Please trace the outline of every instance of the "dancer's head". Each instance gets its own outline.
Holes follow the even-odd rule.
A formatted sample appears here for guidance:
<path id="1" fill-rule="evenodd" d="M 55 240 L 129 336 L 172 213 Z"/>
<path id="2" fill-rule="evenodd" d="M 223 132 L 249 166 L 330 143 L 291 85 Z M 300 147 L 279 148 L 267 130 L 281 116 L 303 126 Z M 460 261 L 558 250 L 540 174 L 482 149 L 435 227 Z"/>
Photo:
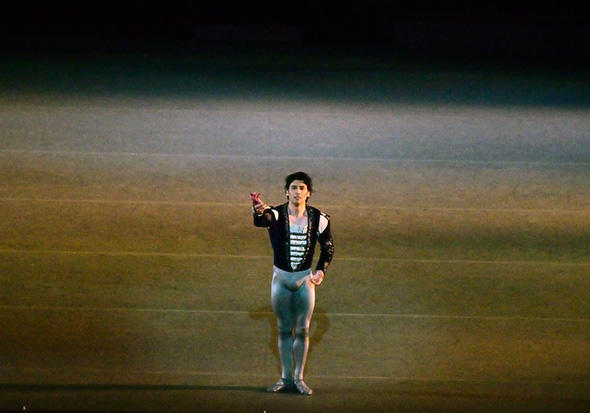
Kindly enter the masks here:
<path id="1" fill-rule="evenodd" d="M 285 190 L 289 201 L 299 203 L 299 201 L 306 202 L 312 192 L 312 180 L 310 176 L 304 172 L 300 171 L 288 175 L 285 179 Z"/>

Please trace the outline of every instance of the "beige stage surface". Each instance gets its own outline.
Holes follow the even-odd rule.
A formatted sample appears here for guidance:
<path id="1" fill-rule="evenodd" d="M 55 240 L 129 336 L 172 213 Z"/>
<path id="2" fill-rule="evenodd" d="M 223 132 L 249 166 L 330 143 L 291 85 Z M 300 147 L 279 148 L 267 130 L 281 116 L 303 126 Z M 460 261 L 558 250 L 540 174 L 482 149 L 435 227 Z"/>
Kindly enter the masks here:
<path id="1" fill-rule="evenodd" d="M 582 99 L 590 90 L 588 83 L 559 74 L 465 70 L 358 63 L 353 58 L 339 65 L 295 64 L 286 57 L 274 67 L 234 61 L 205 59 L 176 71 L 144 56 L 135 61 L 112 61 L 104 57 L 78 62 L 20 61 L 3 85 L 0 108 L 0 410 L 41 411 L 365 412 L 590 411 L 590 112 Z M 275 320 L 270 308 L 271 249 L 265 230 L 253 227 L 248 192 L 258 190 L 269 204 L 284 203 L 283 178 L 297 169 L 307 171 L 315 179 L 311 203 L 330 215 L 337 253 L 323 284 L 318 287 L 306 381 L 315 391 L 312 397 L 264 394 L 263 389 L 279 378 Z M 55 70 L 41 71 L 40 63 Z"/>

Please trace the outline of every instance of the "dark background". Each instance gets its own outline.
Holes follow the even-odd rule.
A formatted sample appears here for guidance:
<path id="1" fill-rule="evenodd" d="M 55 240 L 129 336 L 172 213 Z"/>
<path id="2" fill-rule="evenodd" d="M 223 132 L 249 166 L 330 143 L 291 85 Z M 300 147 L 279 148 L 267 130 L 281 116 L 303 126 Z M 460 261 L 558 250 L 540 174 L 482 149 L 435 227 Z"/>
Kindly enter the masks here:
<path id="1" fill-rule="evenodd" d="M 435 3 L 426 2 L 396 3 L 373 0 L 353 2 L 323 1 L 283 2 L 198 2 L 190 0 L 157 2 L 104 0 L 84 2 L 17 2 L 1 18 L 0 38 L 4 52 L 51 51 L 126 51 L 136 50 L 192 52 L 200 48 L 228 46 L 248 50 L 262 47 L 303 49 L 322 47 L 326 50 L 336 48 L 359 52 L 369 49 L 385 57 L 434 57 L 454 60 L 473 59 L 545 65 L 562 65 L 581 64 L 590 50 L 588 19 L 581 7 L 571 1 L 545 5 L 517 2 L 515 6 L 495 2 Z"/>

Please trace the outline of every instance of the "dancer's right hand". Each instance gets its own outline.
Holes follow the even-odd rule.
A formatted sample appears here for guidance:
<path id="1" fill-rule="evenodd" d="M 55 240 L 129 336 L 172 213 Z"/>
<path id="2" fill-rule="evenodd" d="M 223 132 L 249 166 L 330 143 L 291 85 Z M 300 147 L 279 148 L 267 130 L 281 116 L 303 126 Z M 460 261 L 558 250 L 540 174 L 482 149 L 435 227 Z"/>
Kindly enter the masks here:
<path id="1" fill-rule="evenodd" d="M 268 207 L 260 198 L 260 193 L 255 192 L 251 192 L 250 194 L 252 202 L 253 202 L 253 208 L 256 213 L 260 215 L 264 212 L 264 210 L 268 208 Z"/>

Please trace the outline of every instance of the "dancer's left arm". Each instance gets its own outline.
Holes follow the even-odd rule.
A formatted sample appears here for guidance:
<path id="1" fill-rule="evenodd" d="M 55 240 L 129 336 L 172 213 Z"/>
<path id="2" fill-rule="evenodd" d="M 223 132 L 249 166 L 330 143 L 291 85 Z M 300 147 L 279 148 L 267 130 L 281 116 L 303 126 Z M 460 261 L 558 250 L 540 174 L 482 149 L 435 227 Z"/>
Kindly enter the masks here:
<path id="1" fill-rule="evenodd" d="M 315 270 L 312 275 L 311 280 L 314 284 L 319 285 L 323 280 L 326 271 L 333 258 L 334 252 L 334 244 L 331 232 L 330 222 L 328 216 L 322 214 L 320 220 L 320 226 L 318 240 L 321 250 L 320 256 Z"/>

